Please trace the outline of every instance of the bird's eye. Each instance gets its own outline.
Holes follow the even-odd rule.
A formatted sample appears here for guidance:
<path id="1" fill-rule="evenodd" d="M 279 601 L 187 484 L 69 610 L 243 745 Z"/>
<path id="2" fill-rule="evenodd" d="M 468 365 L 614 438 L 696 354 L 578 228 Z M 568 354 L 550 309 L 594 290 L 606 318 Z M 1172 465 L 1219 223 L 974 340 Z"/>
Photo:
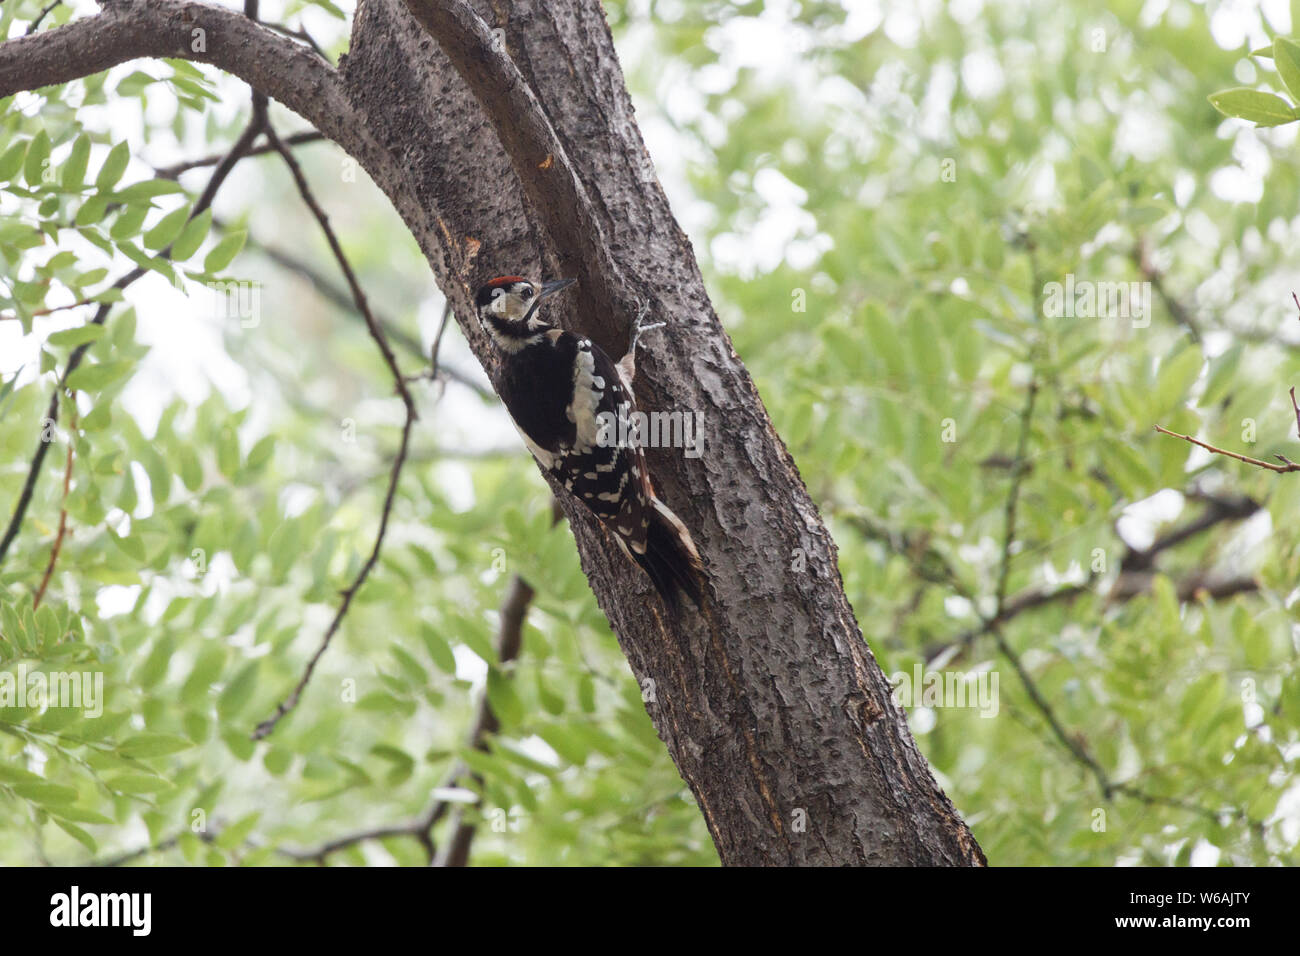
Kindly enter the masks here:
<path id="1" fill-rule="evenodd" d="M 522 299 L 526 300 L 532 297 L 534 293 L 533 289 L 530 287 L 525 287 L 520 294 Z"/>

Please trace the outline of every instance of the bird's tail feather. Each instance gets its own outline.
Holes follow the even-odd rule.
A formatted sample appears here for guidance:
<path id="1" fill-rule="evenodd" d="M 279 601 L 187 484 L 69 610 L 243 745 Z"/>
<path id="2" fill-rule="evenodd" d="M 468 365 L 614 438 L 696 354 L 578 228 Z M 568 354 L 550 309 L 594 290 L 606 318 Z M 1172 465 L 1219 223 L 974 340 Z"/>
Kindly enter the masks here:
<path id="1" fill-rule="evenodd" d="M 629 552 L 635 561 L 645 570 L 667 605 L 673 609 L 678 608 L 680 595 L 685 594 L 697 609 L 701 608 L 704 575 L 702 562 L 689 532 L 683 523 L 667 506 L 657 499 L 652 499 L 653 506 L 647 531 L 647 545 L 645 554 Z"/>

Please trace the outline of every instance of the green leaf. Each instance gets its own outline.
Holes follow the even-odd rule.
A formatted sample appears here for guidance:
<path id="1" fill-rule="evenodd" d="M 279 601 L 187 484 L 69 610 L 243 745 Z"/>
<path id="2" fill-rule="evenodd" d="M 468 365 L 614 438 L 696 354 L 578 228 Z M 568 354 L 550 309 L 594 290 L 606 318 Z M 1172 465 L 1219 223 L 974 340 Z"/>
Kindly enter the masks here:
<path id="1" fill-rule="evenodd" d="M 392 643 L 389 648 L 405 675 L 409 683 L 417 687 L 425 687 L 429 682 L 429 675 L 413 656 L 397 643 Z"/>
<path id="2" fill-rule="evenodd" d="M 1273 94 L 1246 88 L 1235 88 L 1212 94 L 1208 99 L 1215 109 L 1227 116 L 1250 121 L 1261 127 L 1275 126 L 1294 121 L 1300 117 L 1296 110 L 1282 98 Z"/>
<path id="3" fill-rule="evenodd" d="M 79 798 L 76 788 L 45 782 L 36 783 L 28 782 L 10 784 L 11 788 L 16 794 L 41 805 L 64 805 L 74 803 Z"/>
<path id="4" fill-rule="evenodd" d="M 875 354 L 884 360 L 889 375 L 904 377 L 909 369 L 900 338 L 893 324 L 879 307 L 873 304 L 865 310 L 863 317 L 870 345 Z"/>
<path id="5" fill-rule="evenodd" d="M 72 149 L 63 167 L 61 181 L 62 188 L 72 191 L 80 191 L 83 187 L 87 168 L 91 145 L 89 136 L 83 132 L 74 142 Z"/>
<path id="6" fill-rule="evenodd" d="M 151 200 L 159 196 L 180 193 L 184 191 L 183 187 L 171 180 L 154 179 L 139 182 L 126 187 L 116 193 L 115 198 L 119 201 L 129 203 Z"/>
<path id="7" fill-rule="evenodd" d="M 282 775 L 292 764 L 295 755 L 291 750 L 271 746 L 265 753 L 263 757 L 263 764 L 270 773 L 277 776 Z"/>
<path id="8" fill-rule="evenodd" d="M 342 20 L 346 20 L 346 13 L 338 6 L 329 0 L 314 0 L 314 5 L 319 6 L 338 19 Z"/>
<path id="9" fill-rule="evenodd" d="M 47 344 L 56 347 L 73 347 L 99 339 L 104 333 L 104 326 L 91 323 L 82 326 L 52 333 L 47 340 Z"/>
<path id="10" fill-rule="evenodd" d="M 74 221 L 77 226 L 84 227 L 91 226 L 101 221 L 107 213 L 108 207 L 107 197 L 100 195 L 94 195 L 87 199 L 78 210 Z"/>
<path id="11" fill-rule="evenodd" d="M 274 452 L 276 443 L 274 436 L 268 435 L 258 441 L 250 450 L 244 466 L 250 471 L 260 470 L 271 458 Z"/>
<path id="12" fill-rule="evenodd" d="M 1165 360 L 1161 365 L 1158 375 L 1152 405 L 1153 414 L 1160 415 L 1182 403 L 1186 397 L 1188 392 L 1199 376 L 1204 363 L 1204 357 L 1200 348 L 1187 347 L 1171 358 Z"/>
<path id="13" fill-rule="evenodd" d="M 256 751 L 256 746 L 246 730 L 226 730 L 221 733 L 221 738 L 232 754 L 241 761 L 248 761 Z"/>
<path id="14" fill-rule="evenodd" d="M 242 248 L 246 239 L 247 233 L 243 230 L 232 232 L 223 238 L 206 256 L 204 262 L 204 273 L 215 274 L 220 272 L 228 266 Z"/>
<path id="15" fill-rule="evenodd" d="M 546 712 L 557 716 L 564 712 L 565 705 L 564 698 L 557 694 L 546 685 L 539 668 L 535 678 L 539 701 Z"/>
<path id="16" fill-rule="evenodd" d="M 427 623 L 421 623 L 419 633 L 429 655 L 434 664 L 443 672 L 447 674 L 454 674 L 456 670 L 456 664 L 454 655 L 448 642 L 433 626 Z"/>
<path id="17" fill-rule="evenodd" d="M 1281 78 L 1293 99 L 1300 101 L 1300 45 L 1289 39 L 1282 37 L 1277 37 L 1274 41 L 1273 51 L 1275 65 Z"/>
<path id="18" fill-rule="evenodd" d="M 130 159 L 130 153 L 127 143 L 122 142 L 115 145 L 109 152 L 96 177 L 95 186 L 98 191 L 105 192 L 113 189 L 125 171 Z"/>
<path id="19" fill-rule="evenodd" d="M 191 706 L 198 707 L 206 702 L 208 693 L 214 681 L 218 679 L 225 665 L 227 654 L 226 648 L 216 641 L 209 641 L 204 646 L 182 688 L 181 697 Z"/>
<path id="20" fill-rule="evenodd" d="M 143 242 L 146 248 L 155 251 L 162 249 L 170 244 L 178 237 L 185 225 L 189 214 L 189 206 L 183 205 L 164 216 L 154 227 L 144 233 Z"/>
<path id="21" fill-rule="evenodd" d="M 391 694 L 381 691 L 374 691 L 363 696 L 356 705 L 359 709 L 373 712 L 407 716 L 413 713 L 415 706 L 412 702 L 400 699 Z"/>
<path id="22" fill-rule="evenodd" d="M 48 163 L 51 148 L 50 139 L 43 128 L 38 132 L 29 145 L 24 167 L 24 177 L 29 186 L 37 189 L 43 185 L 43 179 Z"/>
<path id="23" fill-rule="evenodd" d="M 91 853 L 97 852 L 98 846 L 95 840 L 85 830 L 66 820 L 55 816 L 54 823 L 83 845 Z"/>
<path id="24" fill-rule="evenodd" d="M 253 661 L 245 665 L 223 690 L 218 701 L 218 713 L 223 721 L 228 721 L 239 714 L 249 702 L 256 687 L 259 662 Z"/>
<path id="25" fill-rule="evenodd" d="M 117 216 L 109 231 L 109 235 L 114 239 L 122 240 L 134 237 L 139 233 L 149 210 L 149 206 L 142 204 L 124 206 Z"/>
<path id="26" fill-rule="evenodd" d="M 114 820 L 96 811 L 80 806 L 59 806 L 51 809 L 52 814 L 63 819 L 84 823 L 99 824 L 112 824 Z"/>
<path id="27" fill-rule="evenodd" d="M 232 478 L 238 470 L 240 462 L 240 450 L 237 436 L 233 427 L 223 427 L 217 437 L 216 446 L 218 467 L 221 473 L 228 478 Z"/>
<path id="28" fill-rule="evenodd" d="M 119 97 L 138 96 L 145 87 L 159 81 L 151 74 L 138 70 L 133 72 L 119 81 L 115 91 Z"/>
<path id="29" fill-rule="evenodd" d="M 1210 408 L 1227 394 L 1232 384 L 1244 350 L 1244 345 L 1239 343 L 1211 361 L 1210 369 L 1205 388 L 1198 402 L 1201 408 Z"/>
<path id="30" fill-rule="evenodd" d="M 198 249 L 207 235 L 212 221 L 212 211 L 207 209 L 187 222 L 173 245 L 171 256 L 174 261 L 180 262 L 189 259 Z"/>
<path id="31" fill-rule="evenodd" d="M 109 536 L 121 551 L 136 562 L 143 563 L 147 558 L 143 542 L 131 535 L 120 536 L 109 530 Z"/>
<path id="32" fill-rule="evenodd" d="M 579 766 L 584 765 L 589 754 L 589 750 L 570 733 L 568 728 L 556 727 L 538 728 L 537 735 L 551 747 L 562 759 L 571 764 Z"/>
<path id="33" fill-rule="evenodd" d="M 143 794 L 156 793 L 171 789 L 172 785 L 160 777 L 142 773 L 120 774 L 105 781 L 109 788 L 121 793 L 132 794 Z"/>
<path id="34" fill-rule="evenodd" d="M 511 680 L 495 666 L 488 670 L 487 681 L 487 695 L 493 712 L 504 726 L 514 726 L 523 720 L 524 709 Z"/>
<path id="35" fill-rule="evenodd" d="M 45 780 L 38 775 L 17 767 L 14 767 L 4 763 L 0 763 L 0 784 L 25 783 L 41 783 Z"/>
<path id="36" fill-rule="evenodd" d="M 203 467 L 197 454 L 192 446 L 186 444 L 177 449 L 180 456 L 180 475 L 185 486 L 191 491 L 197 491 L 202 485 L 204 477 Z"/>
<path id="37" fill-rule="evenodd" d="M 66 387 L 76 390 L 97 391 L 106 387 L 130 372 L 133 363 L 125 361 L 92 364 L 81 364 L 68 378 Z"/>
<path id="38" fill-rule="evenodd" d="M 119 745 L 119 752 L 125 757 L 136 759 L 167 755 L 192 748 L 195 744 L 184 738 L 176 735 L 161 733 L 143 733 L 128 738 Z"/>
<path id="39" fill-rule="evenodd" d="M 11 144 L 0 156 L 0 181 L 12 181 L 14 177 L 23 166 L 23 161 L 28 149 L 28 139 L 19 139 Z"/>
<path id="40" fill-rule="evenodd" d="M 215 845 L 223 849 L 232 850 L 241 846 L 255 827 L 261 815 L 261 811 L 255 811 L 223 829 L 214 841 Z"/>

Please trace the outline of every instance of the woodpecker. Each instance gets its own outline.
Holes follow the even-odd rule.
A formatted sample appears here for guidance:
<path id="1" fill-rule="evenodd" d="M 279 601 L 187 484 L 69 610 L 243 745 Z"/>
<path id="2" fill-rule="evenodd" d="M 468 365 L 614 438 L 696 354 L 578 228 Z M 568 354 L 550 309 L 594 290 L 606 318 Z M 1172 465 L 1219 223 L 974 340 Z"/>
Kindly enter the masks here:
<path id="1" fill-rule="evenodd" d="M 558 328 L 540 315 L 541 302 L 575 282 L 571 278 L 537 283 L 519 276 L 502 276 L 490 280 L 476 291 L 476 308 L 481 324 L 503 359 L 496 387 L 524 442 L 543 469 L 548 471 L 609 528 L 624 554 L 645 570 L 669 609 L 677 609 L 679 594 L 685 594 L 698 609 L 701 601 L 702 563 L 690 534 L 681 520 L 656 496 L 642 448 L 635 441 L 622 446 L 600 428 L 599 420 L 623 419 L 636 408 L 632 387 L 637 338 L 644 328 L 638 315 L 627 354 L 617 363 L 588 338 Z"/>

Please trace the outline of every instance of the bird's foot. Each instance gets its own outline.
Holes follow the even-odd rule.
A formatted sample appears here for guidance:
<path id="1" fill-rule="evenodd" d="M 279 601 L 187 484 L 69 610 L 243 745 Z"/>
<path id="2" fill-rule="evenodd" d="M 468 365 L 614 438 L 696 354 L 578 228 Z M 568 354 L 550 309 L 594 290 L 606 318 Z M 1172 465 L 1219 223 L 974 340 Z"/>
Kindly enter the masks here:
<path id="1" fill-rule="evenodd" d="M 628 347 L 627 354 L 634 356 L 641 333 L 657 328 L 667 325 L 662 321 L 649 324 L 643 324 L 650 311 L 650 303 L 645 300 L 639 300 L 637 315 L 632 322 L 632 331 Z"/>

